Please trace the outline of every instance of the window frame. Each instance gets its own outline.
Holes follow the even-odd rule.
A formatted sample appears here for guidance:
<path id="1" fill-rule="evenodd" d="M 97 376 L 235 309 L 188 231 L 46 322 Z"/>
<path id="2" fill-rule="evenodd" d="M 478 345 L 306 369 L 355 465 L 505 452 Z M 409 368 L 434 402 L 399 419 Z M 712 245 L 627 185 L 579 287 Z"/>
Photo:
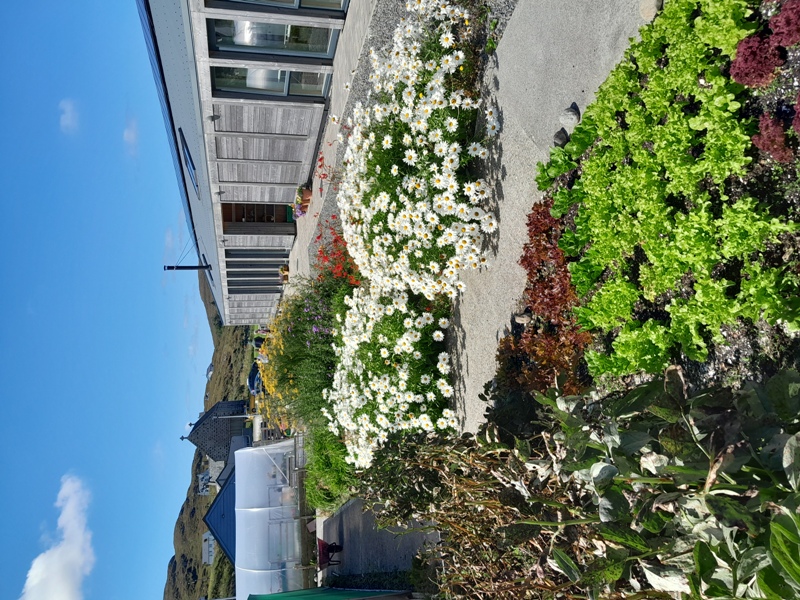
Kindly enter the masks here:
<path id="1" fill-rule="evenodd" d="M 224 94 L 246 95 L 250 97 L 269 99 L 296 99 L 300 98 L 309 99 L 326 99 L 330 90 L 332 74 L 324 72 L 293 70 L 284 67 L 278 68 L 263 68 L 268 70 L 286 73 L 282 94 L 271 90 L 246 87 L 234 87 L 218 86 L 215 69 L 234 68 L 248 70 L 253 67 L 232 67 L 216 65 L 211 65 L 210 70 L 212 89 L 212 95 L 216 95 L 218 91 Z M 291 78 L 294 73 L 308 73 L 324 77 L 320 95 L 291 93 Z"/>
<path id="2" fill-rule="evenodd" d="M 283 56 L 318 59 L 333 59 L 339 40 L 340 29 L 320 24 L 311 24 L 301 25 L 289 23 L 274 23 L 285 27 L 305 27 L 328 30 L 329 34 L 327 48 L 324 52 L 309 51 L 275 48 L 263 46 L 255 46 L 231 44 L 220 44 L 217 39 L 216 21 L 230 21 L 234 23 L 247 21 L 250 19 L 237 19 L 210 17 L 206 19 L 209 51 L 223 53 L 232 57 L 241 54 L 247 54 L 270 55 L 278 57 Z"/>
<path id="3" fill-rule="evenodd" d="M 197 179 L 196 167 L 184 135 L 182 128 L 178 128 L 179 135 L 181 142 L 182 150 L 182 154 L 185 166 L 197 195 L 200 199 L 199 186 Z"/>

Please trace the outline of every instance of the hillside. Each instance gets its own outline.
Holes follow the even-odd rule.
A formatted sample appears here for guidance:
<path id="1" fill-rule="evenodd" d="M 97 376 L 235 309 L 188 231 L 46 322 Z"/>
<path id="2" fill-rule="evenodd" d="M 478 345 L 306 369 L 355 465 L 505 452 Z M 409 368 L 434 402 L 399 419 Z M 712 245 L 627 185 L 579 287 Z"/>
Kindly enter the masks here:
<path id="1" fill-rule="evenodd" d="M 197 475 L 207 469 L 202 456 L 196 450 L 191 467 L 191 476 L 186 498 L 179 512 L 174 531 L 174 544 L 175 554 L 169 562 L 163 600 L 194 600 L 207 594 L 212 568 L 201 563 L 201 540 L 206 528 L 202 519 L 215 496 L 197 496 L 196 491 Z M 214 374 L 206 386 L 203 410 L 207 410 L 219 401 L 243 399 L 247 397 L 246 379 L 252 359 L 252 347 L 248 345 L 250 333 L 250 327 L 222 327 L 218 312 L 204 275 L 199 273 L 200 295 L 205 307 L 214 346 L 212 361 Z M 221 590 L 223 596 L 233 594 L 231 590 Z"/>

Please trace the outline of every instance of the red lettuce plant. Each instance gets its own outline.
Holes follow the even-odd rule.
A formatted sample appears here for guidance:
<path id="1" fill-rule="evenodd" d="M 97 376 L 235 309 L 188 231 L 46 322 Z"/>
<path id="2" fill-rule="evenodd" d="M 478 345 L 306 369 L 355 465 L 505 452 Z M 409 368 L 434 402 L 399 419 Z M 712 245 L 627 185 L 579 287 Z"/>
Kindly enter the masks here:
<path id="1" fill-rule="evenodd" d="M 759 121 L 759 133 L 753 136 L 752 140 L 755 146 L 761 150 L 771 155 L 776 161 L 784 163 L 792 162 L 794 159 L 794 155 L 791 149 L 787 145 L 787 138 L 781 122 L 767 114 L 762 114 Z"/>
<path id="2" fill-rule="evenodd" d="M 782 4 L 781 11 L 770 19 L 769 24 L 772 34 L 770 40 L 771 44 L 784 47 L 792 46 L 800 42 L 800 0 L 788 0 Z"/>
<path id="3" fill-rule="evenodd" d="M 784 63 L 776 47 L 767 39 L 757 35 L 753 35 L 743 39 L 737 46 L 736 57 L 731 66 L 730 75 L 738 83 L 751 87 L 762 87 L 767 85 L 775 78 L 775 69 Z"/>
<path id="4" fill-rule="evenodd" d="M 591 335 L 582 331 L 576 323 L 572 311 L 578 300 L 563 251 L 557 246 L 562 232 L 560 221 L 551 217 L 552 199 L 534 206 L 528 217 L 528 239 L 519 262 L 526 269 L 528 277 L 524 297 L 525 303 L 535 321 L 519 336 L 510 335 L 501 340 L 498 347 L 498 384 L 543 392 L 554 385 L 558 375 L 567 375 L 561 386 L 564 393 L 576 393 L 583 387 L 577 371 L 585 348 L 591 341 Z"/>
<path id="5" fill-rule="evenodd" d="M 567 266 L 565 255 L 558 245 L 561 234 L 560 222 L 551 216 L 552 201 L 549 200 L 534 206 L 528 217 L 528 229 L 529 241 L 525 245 L 519 263 L 529 274 L 524 296 L 526 303 L 533 313 L 555 325 L 571 322 L 571 310 L 578 301 Z"/>

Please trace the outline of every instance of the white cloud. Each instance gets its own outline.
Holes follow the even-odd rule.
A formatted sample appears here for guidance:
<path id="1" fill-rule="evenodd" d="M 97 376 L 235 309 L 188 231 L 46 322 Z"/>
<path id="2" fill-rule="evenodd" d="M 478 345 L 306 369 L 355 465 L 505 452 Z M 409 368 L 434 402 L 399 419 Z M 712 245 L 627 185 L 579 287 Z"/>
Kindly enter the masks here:
<path id="1" fill-rule="evenodd" d="M 58 519 L 58 540 L 50 543 L 50 547 L 34 559 L 29 570 L 20 600 L 83 600 L 82 586 L 84 578 L 90 574 L 95 562 L 94 552 L 92 546 L 92 533 L 87 527 L 86 513 L 90 499 L 90 494 L 81 480 L 73 476 L 64 476 L 61 481 L 61 486 L 55 506 L 62 510 Z"/>
<path id="2" fill-rule="evenodd" d="M 79 120 L 77 108 L 73 99 L 65 98 L 59 102 L 60 118 L 60 128 L 63 133 L 68 134 L 72 134 L 77 132 L 79 127 Z"/>
<path id="3" fill-rule="evenodd" d="M 139 135 L 138 128 L 138 121 L 134 118 L 129 118 L 128 120 L 122 136 L 127 150 L 130 155 L 134 156 L 137 154 L 138 146 L 138 139 Z"/>

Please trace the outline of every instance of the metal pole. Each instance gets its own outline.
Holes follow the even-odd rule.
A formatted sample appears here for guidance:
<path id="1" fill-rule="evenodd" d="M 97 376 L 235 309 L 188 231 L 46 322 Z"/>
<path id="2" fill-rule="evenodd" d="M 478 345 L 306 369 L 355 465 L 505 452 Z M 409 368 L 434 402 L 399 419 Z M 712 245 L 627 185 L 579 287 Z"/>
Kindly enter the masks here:
<path id="1" fill-rule="evenodd" d="M 175 266 L 164 265 L 164 271 L 176 271 L 191 270 L 195 271 L 202 270 L 210 270 L 212 269 L 211 265 L 173 265 Z"/>

